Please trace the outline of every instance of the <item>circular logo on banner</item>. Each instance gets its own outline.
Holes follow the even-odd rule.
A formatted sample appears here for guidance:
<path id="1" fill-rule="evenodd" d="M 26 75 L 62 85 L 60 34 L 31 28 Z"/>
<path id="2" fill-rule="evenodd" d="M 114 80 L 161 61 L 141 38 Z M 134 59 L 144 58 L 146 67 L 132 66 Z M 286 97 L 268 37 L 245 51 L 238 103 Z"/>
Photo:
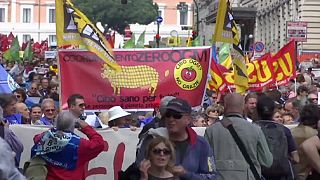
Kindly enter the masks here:
<path id="1" fill-rule="evenodd" d="M 265 46 L 262 42 L 256 42 L 254 46 L 255 51 L 258 52 L 262 52 L 264 50 Z"/>
<path id="2" fill-rule="evenodd" d="M 203 70 L 200 63 L 197 61 L 193 59 L 181 59 L 176 65 L 174 71 L 174 75 L 175 81 L 179 87 L 180 87 L 185 90 L 192 90 L 198 87 L 199 86 L 202 79 L 202 76 Z"/>

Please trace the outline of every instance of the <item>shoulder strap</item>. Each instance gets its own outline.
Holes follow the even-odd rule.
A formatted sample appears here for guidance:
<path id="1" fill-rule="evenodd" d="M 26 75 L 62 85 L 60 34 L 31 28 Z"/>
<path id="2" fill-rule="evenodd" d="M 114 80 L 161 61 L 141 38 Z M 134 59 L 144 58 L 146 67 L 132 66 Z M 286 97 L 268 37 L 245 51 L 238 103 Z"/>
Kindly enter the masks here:
<path id="1" fill-rule="evenodd" d="M 242 141 L 235 130 L 232 124 L 232 120 L 231 122 L 227 117 L 224 117 L 220 122 L 225 128 L 229 130 L 229 131 L 236 143 L 239 148 L 245 159 L 249 165 L 252 172 L 256 180 L 260 180 L 262 179 L 254 165 Z"/>
<path id="2" fill-rule="evenodd" d="M 0 137 L 4 139 L 4 126 L 0 125 Z"/>

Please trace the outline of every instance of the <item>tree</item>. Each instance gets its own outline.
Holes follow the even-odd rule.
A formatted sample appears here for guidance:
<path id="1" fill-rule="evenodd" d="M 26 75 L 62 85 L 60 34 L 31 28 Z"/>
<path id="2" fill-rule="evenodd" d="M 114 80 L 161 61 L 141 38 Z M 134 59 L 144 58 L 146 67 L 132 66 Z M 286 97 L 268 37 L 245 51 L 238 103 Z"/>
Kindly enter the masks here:
<path id="1" fill-rule="evenodd" d="M 121 4 L 121 0 L 73 0 L 73 4 L 79 9 L 90 19 L 92 23 L 100 22 L 107 25 L 105 29 L 107 30 L 110 28 L 117 31 L 122 34 L 124 34 L 124 28 L 129 24 L 133 24 L 137 23 L 142 24 L 149 24 L 155 20 L 158 14 L 158 7 L 155 3 L 154 5 L 152 0 L 132 0 L 127 1 L 127 4 Z"/>

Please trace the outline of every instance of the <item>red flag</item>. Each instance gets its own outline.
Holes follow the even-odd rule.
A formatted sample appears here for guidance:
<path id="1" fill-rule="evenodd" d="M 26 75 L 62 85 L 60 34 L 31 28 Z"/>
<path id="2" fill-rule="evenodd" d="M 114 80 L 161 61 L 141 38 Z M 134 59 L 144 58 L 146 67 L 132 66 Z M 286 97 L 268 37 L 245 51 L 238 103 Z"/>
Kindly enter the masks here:
<path id="1" fill-rule="evenodd" d="M 41 51 L 41 45 L 37 42 L 36 41 L 33 45 L 32 50 L 33 48 L 33 52 L 38 53 Z"/>
<path id="2" fill-rule="evenodd" d="M 0 39 L 0 45 L 1 43 L 0 50 L 0 51 L 4 52 L 9 49 L 9 45 L 8 38 L 6 35 L 2 35 Z"/>
<path id="3" fill-rule="evenodd" d="M 15 38 L 12 32 L 11 31 L 9 35 L 8 36 L 8 40 L 10 46 Z"/>
<path id="4" fill-rule="evenodd" d="M 112 35 L 110 33 L 106 33 L 105 36 L 106 39 L 112 48 L 114 48 L 115 36 L 115 30 Z"/>
<path id="5" fill-rule="evenodd" d="M 21 48 L 22 51 L 24 51 L 27 46 L 28 42 L 23 42 Z"/>
<path id="6" fill-rule="evenodd" d="M 41 42 L 41 50 L 44 51 L 48 51 L 49 49 L 48 44 L 48 40 L 47 39 Z"/>

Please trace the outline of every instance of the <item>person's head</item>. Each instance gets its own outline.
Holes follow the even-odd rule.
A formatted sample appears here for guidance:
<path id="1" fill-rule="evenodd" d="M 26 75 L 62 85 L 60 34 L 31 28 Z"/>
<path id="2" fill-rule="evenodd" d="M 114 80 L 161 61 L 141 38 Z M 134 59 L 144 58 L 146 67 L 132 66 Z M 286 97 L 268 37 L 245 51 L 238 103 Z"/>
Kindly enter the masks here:
<path id="1" fill-rule="evenodd" d="M 170 171 L 174 166 L 175 160 L 175 151 L 172 143 L 166 138 L 159 136 L 156 137 L 152 139 L 147 147 L 146 154 L 146 159 L 150 160 L 151 164 L 151 166 L 154 166 L 158 168 L 164 168 Z"/>
<path id="2" fill-rule="evenodd" d="M 43 89 L 47 89 L 49 86 L 49 79 L 45 77 L 43 77 L 40 82 L 41 82 L 41 86 Z"/>
<path id="3" fill-rule="evenodd" d="M 49 98 L 45 99 L 42 102 L 41 106 L 42 112 L 43 112 L 45 117 L 51 120 L 53 120 L 56 116 L 57 111 L 56 110 L 55 105 L 53 100 Z"/>
<path id="4" fill-rule="evenodd" d="M 30 112 L 28 108 L 25 103 L 16 103 L 16 112 L 22 115 L 24 117 L 22 118 L 29 119 L 30 117 Z"/>
<path id="5" fill-rule="evenodd" d="M 16 97 L 12 94 L 8 94 L 4 93 L 6 94 L 0 94 L 0 106 L 2 107 L 4 115 L 7 116 L 14 114 L 16 111 L 15 105 L 17 102 L 17 101 Z"/>
<path id="6" fill-rule="evenodd" d="M 56 126 L 57 130 L 67 132 L 73 132 L 75 127 L 75 122 L 77 121 L 77 117 L 73 116 L 75 115 L 68 111 L 63 111 L 58 114 L 56 122 Z"/>
<path id="7" fill-rule="evenodd" d="M 318 95 L 315 93 L 312 93 L 308 94 L 308 102 L 311 104 L 317 105 L 318 103 Z"/>
<path id="8" fill-rule="evenodd" d="M 49 92 L 52 94 L 58 94 L 59 92 L 58 91 L 58 87 L 59 85 L 55 83 L 50 83 L 49 89 L 50 87 Z"/>
<path id="9" fill-rule="evenodd" d="M 25 101 L 27 97 L 25 90 L 21 88 L 19 88 L 15 89 L 12 93 L 16 96 L 18 102 L 25 102 Z"/>
<path id="10" fill-rule="evenodd" d="M 208 106 L 205 112 L 207 117 L 208 122 L 209 124 L 207 125 L 210 125 L 215 122 L 215 121 L 219 119 L 219 115 L 220 116 L 223 114 L 224 110 L 223 106 L 222 106 L 218 104 L 215 104 Z"/>
<path id="11" fill-rule="evenodd" d="M 294 99 L 290 99 L 286 101 L 284 108 L 285 112 L 288 113 L 292 114 L 294 119 L 297 119 L 299 116 L 300 109 L 300 105 L 299 101 L 297 101 Z"/>
<path id="12" fill-rule="evenodd" d="M 277 109 L 276 109 L 273 114 L 273 120 L 278 123 L 283 124 L 284 123 L 282 117 L 281 110 Z"/>
<path id="13" fill-rule="evenodd" d="M 226 115 L 230 113 L 236 113 L 243 114 L 244 110 L 244 100 L 243 96 L 237 93 L 228 93 L 224 98 L 224 114 Z"/>
<path id="14" fill-rule="evenodd" d="M 190 124 L 192 119 L 191 114 L 192 110 L 190 105 L 186 100 L 178 98 L 177 98 L 170 100 L 166 107 L 165 118 L 165 122 L 169 135 L 173 135 L 177 134 L 178 135 L 185 134 L 186 132 L 186 127 Z"/>
<path id="15" fill-rule="evenodd" d="M 22 75 L 17 75 L 19 76 L 16 76 L 15 80 L 17 84 L 22 85 L 24 84 L 24 80 Z"/>
<path id="16" fill-rule="evenodd" d="M 310 126 L 316 128 L 317 126 L 317 124 L 320 118 L 320 112 L 318 106 L 314 104 L 308 104 L 303 107 L 300 113 L 300 123 L 304 124 L 302 125 Z"/>
<path id="17" fill-rule="evenodd" d="M 36 121 L 41 119 L 42 114 L 42 110 L 40 105 L 38 104 L 33 105 L 30 109 L 30 118 L 32 121 Z"/>
<path id="18" fill-rule="evenodd" d="M 119 106 L 115 106 L 111 108 L 110 108 L 108 112 L 109 119 L 108 124 L 109 127 L 123 127 L 129 123 L 128 120 L 129 119 L 131 114 L 125 111 Z"/>
<path id="19" fill-rule="evenodd" d="M 193 126 L 198 127 L 206 127 L 207 125 L 206 121 L 206 117 L 205 114 L 197 114 L 193 116 L 193 123 L 192 121 Z"/>
<path id="20" fill-rule="evenodd" d="M 77 117 L 78 117 L 82 114 L 83 114 L 85 109 L 86 103 L 85 105 L 84 97 L 82 95 L 78 94 L 71 94 L 73 95 L 69 96 L 67 102 L 70 113 L 71 112 Z"/>
<path id="21" fill-rule="evenodd" d="M 261 120 L 271 120 L 273 119 L 273 115 L 275 107 L 275 103 L 274 102 L 270 97 L 263 95 L 259 97 L 257 103 L 257 111 L 258 115 Z"/>
<path id="22" fill-rule="evenodd" d="M 308 94 L 309 90 L 306 86 L 302 85 L 298 87 L 297 91 L 297 95 L 300 96 L 306 97 Z"/>
<path id="23" fill-rule="evenodd" d="M 35 82 L 36 84 L 40 84 L 40 75 L 36 74 L 34 74 L 32 78 L 32 82 Z"/>
<path id="24" fill-rule="evenodd" d="M 166 109 L 165 109 L 169 101 L 170 101 L 176 97 L 173 96 L 166 96 L 161 99 L 159 109 L 161 117 L 162 116 L 166 115 L 165 114 Z"/>
<path id="25" fill-rule="evenodd" d="M 294 122 L 294 116 L 290 113 L 285 113 L 282 115 L 283 123 L 283 124 L 287 125 L 288 124 L 293 124 Z"/>
<path id="26" fill-rule="evenodd" d="M 254 113 L 255 109 L 256 109 L 257 101 L 258 98 L 256 93 L 250 93 L 246 95 L 245 98 L 245 109 L 246 113 Z"/>
<path id="27" fill-rule="evenodd" d="M 39 86 L 38 83 L 34 82 L 32 82 L 30 88 L 29 87 L 29 92 L 33 94 L 36 94 Z"/>

